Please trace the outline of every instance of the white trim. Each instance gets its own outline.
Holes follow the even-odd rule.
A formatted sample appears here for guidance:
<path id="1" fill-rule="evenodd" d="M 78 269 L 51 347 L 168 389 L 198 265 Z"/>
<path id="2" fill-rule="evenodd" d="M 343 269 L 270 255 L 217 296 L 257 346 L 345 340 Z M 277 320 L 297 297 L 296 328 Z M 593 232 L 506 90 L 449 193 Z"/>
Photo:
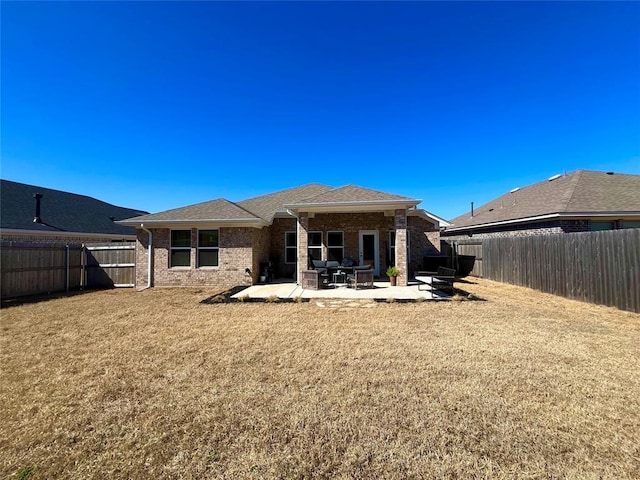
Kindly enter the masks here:
<path id="1" fill-rule="evenodd" d="M 297 232 L 293 230 L 285 231 L 284 246 L 284 263 L 287 265 L 293 265 L 297 264 L 297 256 L 298 258 L 297 251 L 298 246 L 297 243 Z M 287 261 L 287 249 L 294 249 L 295 259 L 292 263 Z M 291 246 L 287 244 L 287 234 L 292 234 L 295 240 L 295 244 Z"/>
<path id="2" fill-rule="evenodd" d="M 175 219 L 173 220 L 143 220 L 144 225 L 151 225 L 155 228 L 170 228 L 177 226 L 179 227 L 174 229 L 185 228 L 188 224 L 192 228 L 200 228 L 205 229 L 204 226 L 212 225 L 216 228 L 225 227 L 252 226 L 256 228 L 261 228 L 270 224 L 262 219 L 182 219 Z M 140 220 L 136 221 L 131 220 L 123 220 L 114 222 L 126 226 L 138 226 L 141 222 Z"/>
<path id="3" fill-rule="evenodd" d="M 132 250 L 136 248 L 135 245 L 115 245 L 113 246 L 97 246 L 85 247 L 86 249 L 90 251 L 111 250 L 125 250 L 132 249 Z"/>
<path id="4" fill-rule="evenodd" d="M 342 230 L 328 230 L 326 233 L 326 240 L 327 256 L 327 260 L 329 260 L 329 249 L 336 249 L 340 248 L 342 251 L 341 258 L 343 259 L 344 258 L 345 238 L 344 231 Z M 336 234 L 334 233 L 338 233 L 342 235 L 342 241 L 341 245 L 330 245 L 329 242 L 329 234 Z"/>
<path id="5" fill-rule="evenodd" d="M 135 267 L 135 263 L 118 263 L 114 264 L 101 264 L 98 266 L 102 267 L 109 268 L 130 267 Z"/>
<path id="6" fill-rule="evenodd" d="M 210 228 L 197 229 L 196 262 L 196 268 L 219 268 L 220 262 L 220 229 Z M 217 231 L 218 241 L 218 245 L 215 247 L 200 247 L 200 231 Z M 200 265 L 200 251 L 218 251 L 218 260 L 217 265 Z"/>
<path id="7" fill-rule="evenodd" d="M 323 240 L 323 232 L 314 230 L 315 231 L 308 231 L 307 234 L 307 252 L 312 249 L 317 250 L 319 249 L 320 253 L 320 258 L 316 259 L 317 260 L 322 260 L 323 258 L 324 243 Z M 309 242 L 309 238 L 311 234 L 312 234 L 315 233 L 320 234 L 320 243 L 319 247 L 318 245 L 311 246 Z"/>
<path id="8" fill-rule="evenodd" d="M 363 249 L 363 235 L 374 235 L 374 264 L 373 268 L 375 276 L 379 276 L 380 267 L 379 264 L 379 254 L 380 256 L 379 248 L 379 232 L 376 230 L 359 230 L 359 264 L 364 266 Z"/>
<path id="9" fill-rule="evenodd" d="M 168 260 L 169 260 L 168 268 L 170 269 L 177 268 L 188 269 L 192 268 L 191 262 L 191 258 L 192 240 L 192 230 L 183 228 L 181 229 L 171 229 L 170 234 L 169 243 L 170 243 Z M 173 231 L 189 231 L 189 247 L 173 247 Z M 172 257 L 171 255 L 174 250 L 186 251 L 187 249 L 189 252 L 189 265 L 172 265 Z"/>
<path id="10" fill-rule="evenodd" d="M 591 212 L 568 212 L 566 213 L 556 213 L 523 218 L 492 222 L 488 223 L 476 224 L 459 227 L 446 228 L 445 232 L 451 232 L 490 227 L 495 226 L 525 223 L 536 221 L 561 218 L 562 219 L 570 219 L 575 218 L 579 219 L 586 218 L 604 218 L 621 219 L 624 221 L 625 217 L 640 217 L 640 212 L 601 212 L 597 213 Z"/>

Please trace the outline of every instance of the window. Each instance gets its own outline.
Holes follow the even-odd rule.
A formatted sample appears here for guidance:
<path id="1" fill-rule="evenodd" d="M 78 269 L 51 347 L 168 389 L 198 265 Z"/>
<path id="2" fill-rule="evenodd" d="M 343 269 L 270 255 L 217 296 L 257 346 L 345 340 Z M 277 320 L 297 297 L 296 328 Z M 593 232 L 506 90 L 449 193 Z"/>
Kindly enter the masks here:
<path id="1" fill-rule="evenodd" d="M 396 259 L 396 231 L 389 231 L 389 256 L 388 260 L 389 266 L 395 265 Z M 410 233 L 408 229 L 406 234 L 407 242 L 407 259 L 410 259 Z"/>
<path id="2" fill-rule="evenodd" d="M 295 231 L 289 231 L 285 233 L 285 263 L 290 264 L 295 264 L 297 260 L 297 235 Z"/>
<path id="3" fill-rule="evenodd" d="M 387 260 L 388 266 L 394 266 L 396 261 L 395 250 L 395 231 L 389 231 L 389 245 L 388 254 L 389 258 Z"/>
<path id="4" fill-rule="evenodd" d="M 623 227 L 624 229 L 633 228 L 640 228 L 640 221 L 632 221 L 624 220 L 623 223 Z"/>
<path id="5" fill-rule="evenodd" d="M 591 221 L 590 224 L 590 230 L 593 231 L 613 230 L 614 228 L 614 222 L 610 221 Z"/>
<path id="6" fill-rule="evenodd" d="M 190 260 L 191 252 L 191 230 L 171 230 L 171 237 L 170 260 L 170 267 L 189 267 L 191 264 Z"/>
<path id="7" fill-rule="evenodd" d="M 219 230 L 198 230 L 198 267 L 217 267 L 219 264 Z"/>
<path id="8" fill-rule="evenodd" d="M 322 232 L 308 232 L 308 253 L 312 260 L 322 260 Z"/>
<path id="9" fill-rule="evenodd" d="M 342 262 L 344 255 L 344 236 L 342 231 L 329 231 L 327 234 L 327 238 L 328 260 Z"/>

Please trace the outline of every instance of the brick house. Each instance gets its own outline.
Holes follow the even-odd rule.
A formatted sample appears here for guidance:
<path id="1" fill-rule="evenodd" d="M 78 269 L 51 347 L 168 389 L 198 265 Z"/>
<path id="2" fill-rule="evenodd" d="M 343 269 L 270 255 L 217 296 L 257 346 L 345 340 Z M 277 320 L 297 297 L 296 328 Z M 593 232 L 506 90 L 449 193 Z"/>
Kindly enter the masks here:
<path id="1" fill-rule="evenodd" d="M 442 233 L 443 239 L 454 240 L 466 239 L 470 237 L 481 239 L 485 238 L 536 235 L 630 228 L 640 228 L 640 175 L 623 174 L 582 170 L 578 170 L 567 174 L 554 176 L 544 181 L 522 188 L 516 188 L 492 201 L 452 220 Z"/>
<path id="2" fill-rule="evenodd" d="M 408 273 L 418 269 L 425 254 L 438 251 L 440 223 L 445 221 L 417 207 L 419 200 L 351 185 L 338 188 L 317 184 L 309 184 L 234 203 L 223 198 L 154 214 L 138 216 L 117 223 L 137 228 L 136 269 L 137 286 L 236 285 L 255 282 L 267 264 L 277 277 L 300 279 L 302 271 L 308 268 L 311 259 L 340 261 L 347 256 L 358 264 L 371 264 L 377 276 L 383 276 L 388 265 L 397 265 L 400 271 L 399 284 L 407 284 Z"/>
<path id="3" fill-rule="evenodd" d="M 63 244 L 79 244 L 93 242 L 131 241 L 135 240 L 135 228 L 121 225 L 115 221 L 146 213 L 144 211 L 116 206 L 87 196 L 6 180 L 0 180 L 1 207 L 0 212 L 0 237 L 3 245 L 19 244 L 56 245 Z"/>

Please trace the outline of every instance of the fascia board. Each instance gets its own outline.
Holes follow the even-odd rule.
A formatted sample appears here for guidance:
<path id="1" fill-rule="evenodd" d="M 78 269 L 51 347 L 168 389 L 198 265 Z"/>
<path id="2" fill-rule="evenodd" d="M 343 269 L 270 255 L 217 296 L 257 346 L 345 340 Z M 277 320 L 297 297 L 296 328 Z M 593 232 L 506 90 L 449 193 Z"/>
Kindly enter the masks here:
<path id="1" fill-rule="evenodd" d="M 494 222 L 469 225 L 461 227 L 446 228 L 446 232 L 462 231 L 483 228 L 489 228 L 495 226 L 500 226 L 514 224 L 518 224 L 557 218 L 569 219 L 596 218 L 603 218 L 640 217 L 640 212 L 631 211 L 619 212 L 611 211 L 613 212 L 570 212 L 556 213 L 516 219 Z"/>

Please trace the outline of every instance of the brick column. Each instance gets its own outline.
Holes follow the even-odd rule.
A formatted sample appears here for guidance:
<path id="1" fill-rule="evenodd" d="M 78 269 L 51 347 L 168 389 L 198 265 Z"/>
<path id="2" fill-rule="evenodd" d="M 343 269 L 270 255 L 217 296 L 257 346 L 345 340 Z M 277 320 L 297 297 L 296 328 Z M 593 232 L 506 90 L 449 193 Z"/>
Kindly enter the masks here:
<path id="1" fill-rule="evenodd" d="M 407 244 L 407 214 L 406 209 L 397 209 L 395 212 L 395 265 L 399 270 L 399 274 L 397 278 L 397 286 L 407 286 L 408 282 Z"/>
<path id="2" fill-rule="evenodd" d="M 308 269 L 308 234 L 309 218 L 307 213 L 299 213 L 297 220 L 297 249 L 298 253 L 297 258 L 297 283 L 301 285 L 302 271 Z"/>

